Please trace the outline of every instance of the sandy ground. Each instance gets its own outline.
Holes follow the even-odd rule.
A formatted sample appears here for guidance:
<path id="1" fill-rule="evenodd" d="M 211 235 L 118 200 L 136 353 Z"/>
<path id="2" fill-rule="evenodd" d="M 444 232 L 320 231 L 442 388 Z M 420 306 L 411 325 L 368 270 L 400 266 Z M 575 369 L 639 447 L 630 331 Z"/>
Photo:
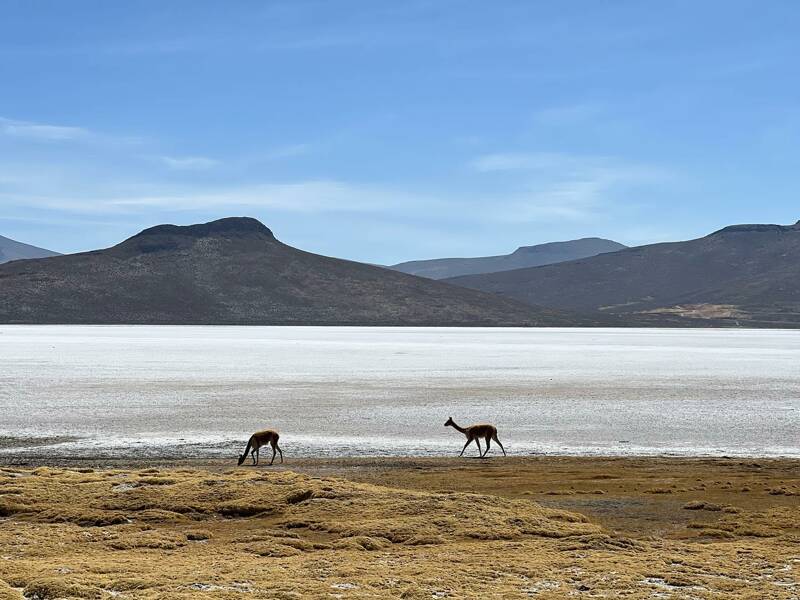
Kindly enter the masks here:
<path id="1" fill-rule="evenodd" d="M 15 598 L 473 598 L 800 598 L 800 460 L 542 457 L 473 459 L 358 458 L 333 460 L 295 460 L 288 456 L 283 466 L 239 467 L 222 461 L 146 462 L 97 459 L 46 464 L 7 464 L 0 471 L 0 599 Z"/>

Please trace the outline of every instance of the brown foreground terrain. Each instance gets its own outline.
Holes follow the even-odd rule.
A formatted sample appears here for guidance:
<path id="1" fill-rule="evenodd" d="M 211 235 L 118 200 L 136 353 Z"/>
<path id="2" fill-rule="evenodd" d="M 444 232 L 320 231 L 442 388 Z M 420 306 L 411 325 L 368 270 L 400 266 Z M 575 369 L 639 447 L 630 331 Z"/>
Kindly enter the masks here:
<path id="1" fill-rule="evenodd" d="M 8 465 L 0 469 L 0 599 L 111 598 L 652 598 L 800 598 L 800 460 L 533 457 L 502 459 L 385 459 L 290 460 L 282 467 L 232 467 L 216 462 L 127 464 L 102 461 L 46 467 Z"/>

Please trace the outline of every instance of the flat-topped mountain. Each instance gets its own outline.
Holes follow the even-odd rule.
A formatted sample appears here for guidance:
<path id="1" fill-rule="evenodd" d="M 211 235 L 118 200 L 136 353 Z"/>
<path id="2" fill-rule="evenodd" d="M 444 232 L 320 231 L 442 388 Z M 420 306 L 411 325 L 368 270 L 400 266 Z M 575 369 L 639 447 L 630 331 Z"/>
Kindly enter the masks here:
<path id="1" fill-rule="evenodd" d="M 13 262 L 0 266 L 0 322 L 49 323 L 301 324 L 406 325 L 570 325 L 582 321 L 555 311 L 537 309 L 513 300 L 368 265 L 312 254 L 283 244 L 258 220 L 247 218 L 230 218 L 192 226 L 158 225 L 107 249 L 46 259 Z"/>
<path id="2" fill-rule="evenodd" d="M 528 303 L 553 308 L 611 314 L 643 324 L 696 324 L 701 320 L 709 324 L 755 326 L 800 327 L 800 222 L 794 225 L 733 225 L 696 240 L 641 246 L 570 262 L 483 275 L 474 275 L 449 279 L 451 283 L 491 292 Z"/>
<path id="3" fill-rule="evenodd" d="M 592 237 L 560 242 L 554 242 L 531 246 L 524 246 L 507 255 L 467 258 L 450 258 L 410 261 L 397 264 L 390 267 L 395 270 L 432 279 L 442 279 L 464 275 L 497 272 L 556 263 L 588 257 L 607 252 L 612 252 L 625 248 L 625 245 L 610 240 Z"/>
<path id="4" fill-rule="evenodd" d="M 58 256 L 59 253 L 27 244 L 2 236 L 0 236 L 0 264 L 14 260 L 36 258 L 42 258 L 54 256 Z"/>

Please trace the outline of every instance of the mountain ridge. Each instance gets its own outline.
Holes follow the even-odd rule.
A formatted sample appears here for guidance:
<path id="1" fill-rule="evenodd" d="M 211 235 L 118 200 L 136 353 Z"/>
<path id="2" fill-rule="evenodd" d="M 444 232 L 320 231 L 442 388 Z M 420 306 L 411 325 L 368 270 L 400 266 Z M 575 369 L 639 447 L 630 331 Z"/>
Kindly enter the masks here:
<path id="1" fill-rule="evenodd" d="M 200 224 L 184 225 L 162 224 L 147 228 L 125 240 L 122 243 L 133 239 L 157 235 L 181 235 L 193 237 L 208 237 L 216 234 L 233 233 L 242 235 L 247 234 L 261 234 L 274 239 L 274 235 L 271 230 L 255 218 L 249 217 L 227 217 Z"/>
<path id="2" fill-rule="evenodd" d="M 0 266 L 0 323 L 80 323 L 374 325 L 569 325 L 589 322 L 578 317 L 530 307 L 517 301 L 356 262 L 317 255 L 283 244 L 259 221 L 244 217 L 234 217 L 191 226 L 160 225 L 144 230 L 109 248 L 45 259 L 13 262 Z"/>
<path id="3" fill-rule="evenodd" d="M 742 233 L 765 232 L 785 232 L 800 231 L 800 220 L 792 225 L 764 224 L 743 224 L 727 226 L 708 235 L 711 236 L 728 233 Z"/>
<path id="4" fill-rule="evenodd" d="M 574 240 L 552 242 L 529 246 L 520 246 L 510 254 L 480 257 L 430 259 L 404 262 L 393 265 L 388 268 L 411 274 L 436 279 L 445 279 L 456 276 L 497 272 L 568 261 L 627 248 L 623 244 L 602 238 L 594 237 L 587 237 Z"/>
<path id="5" fill-rule="evenodd" d="M 21 242 L 0 235 L 0 265 L 15 260 L 20 260 L 36 258 L 45 258 L 53 256 L 60 256 L 60 253 Z"/>
<path id="6" fill-rule="evenodd" d="M 729 226 L 698 239 L 640 246 L 569 262 L 488 274 L 450 278 L 445 281 L 553 309 L 612 315 L 646 324 L 680 324 L 690 326 L 705 324 L 768 327 L 800 327 L 800 225 L 749 224 Z"/>

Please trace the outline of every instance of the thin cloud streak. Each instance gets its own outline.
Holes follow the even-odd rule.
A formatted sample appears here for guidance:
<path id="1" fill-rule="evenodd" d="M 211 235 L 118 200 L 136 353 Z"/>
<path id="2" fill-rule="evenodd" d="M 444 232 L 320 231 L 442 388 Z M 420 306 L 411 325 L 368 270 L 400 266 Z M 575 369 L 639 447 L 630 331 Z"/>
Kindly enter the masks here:
<path id="1" fill-rule="evenodd" d="M 35 140 L 48 141 L 66 141 L 89 137 L 90 133 L 87 129 L 80 127 L 56 125 L 39 123 L 4 118 L 0 118 L 0 132 L 4 135 Z"/>
<path id="2" fill-rule="evenodd" d="M 204 170 L 212 168 L 220 164 L 220 161 L 206 157 L 194 156 L 175 157 L 169 156 L 159 156 L 158 159 L 169 168 L 175 170 Z"/>
<path id="3" fill-rule="evenodd" d="M 478 157 L 470 163 L 470 167 L 475 171 L 482 173 L 501 171 L 516 171 L 552 169 L 560 169 L 574 165 L 577 161 L 571 156 L 555 153 L 537 152 L 539 153 L 501 153 L 489 154 Z"/>
<path id="4" fill-rule="evenodd" d="M 125 148 L 142 144 L 146 142 L 146 138 L 138 136 L 124 136 L 104 133 L 81 126 L 70 126 L 36 122 L 0 117 L 0 137 L 7 137 L 30 142 L 57 143 Z"/>
<path id="5" fill-rule="evenodd" d="M 671 173 L 662 168 L 632 163 L 611 157 L 600 157 L 540 152 L 536 153 L 499 153 L 483 155 L 472 160 L 469 165 L 471 169 L 485 176 L 503 174 L 519 191 L 511 191 L 506 205 L 507 210 L 494 212 L 494 218 L 500 222 L 511 223 L 545 221 L 577 221 L 595 219 L 600 215 L 613 213 L 621 198 L 627 196 L 625 192 L 637 186 L 655 184 L 671 177 Z"/>
<path id="6" fill-rule="evenodd" d="M 498 153 L 482 155 L 472 160 L 469 165 L 471 169 L 479 173 L 486 173 L 510 171 L 523 172 L 545 172 L 553 175 L 597 173 L 616 174 L 619 178 L 647 180 L 664 179 L 671 174 L 664 168 L 636 163 L 609 156 L 592 156 L 546 152 L 535 152 L 533 153 Z"/>
<path id="7" fill-rule="evenodd" d="M 369 213 L 390 212 L 416 204 L 429 207 L 437 204 L 436 199 L 383 187 L 334 181 L 319 180 L 288 183 L 274 183 L 221 187 L 215 189 L 173 186 L 171 191 L 161 192 L 145 190 L 137 194 L 111 194 L 100 189 L 79 195 L 70 193 L 0 194 L 0 200 L 12 205 L 26 205 L 62 211 L 98 214 L 111 213 L 138 213 L 156 210 L 171 211 L 214 210 L 229 210 L 237 208 L 265 208 L 295 213 L 321 213 L 348 212 Z"/>
<path id="8" fill-rule="evenodd" d="M 312 146 L 310 144 L 302 143 L 292 144 L 276 148 L 274 150 L 267 152 L 264 156 L 265 159 L 270 160 L 274 160 L 297 157 L 308 154 L 312 150 Z"/>
<path id="9" fill-rule="evenodd" d="M 600 106 L 592 104 L 570 104 L 572 105 L 554 106 L 542 109 L 535 112 L 533 117 L 535 122 L 541 125 L 552 126 L 563 126 L 580 124 L 590 120 L 598 116 L 602 111 Z"/>

